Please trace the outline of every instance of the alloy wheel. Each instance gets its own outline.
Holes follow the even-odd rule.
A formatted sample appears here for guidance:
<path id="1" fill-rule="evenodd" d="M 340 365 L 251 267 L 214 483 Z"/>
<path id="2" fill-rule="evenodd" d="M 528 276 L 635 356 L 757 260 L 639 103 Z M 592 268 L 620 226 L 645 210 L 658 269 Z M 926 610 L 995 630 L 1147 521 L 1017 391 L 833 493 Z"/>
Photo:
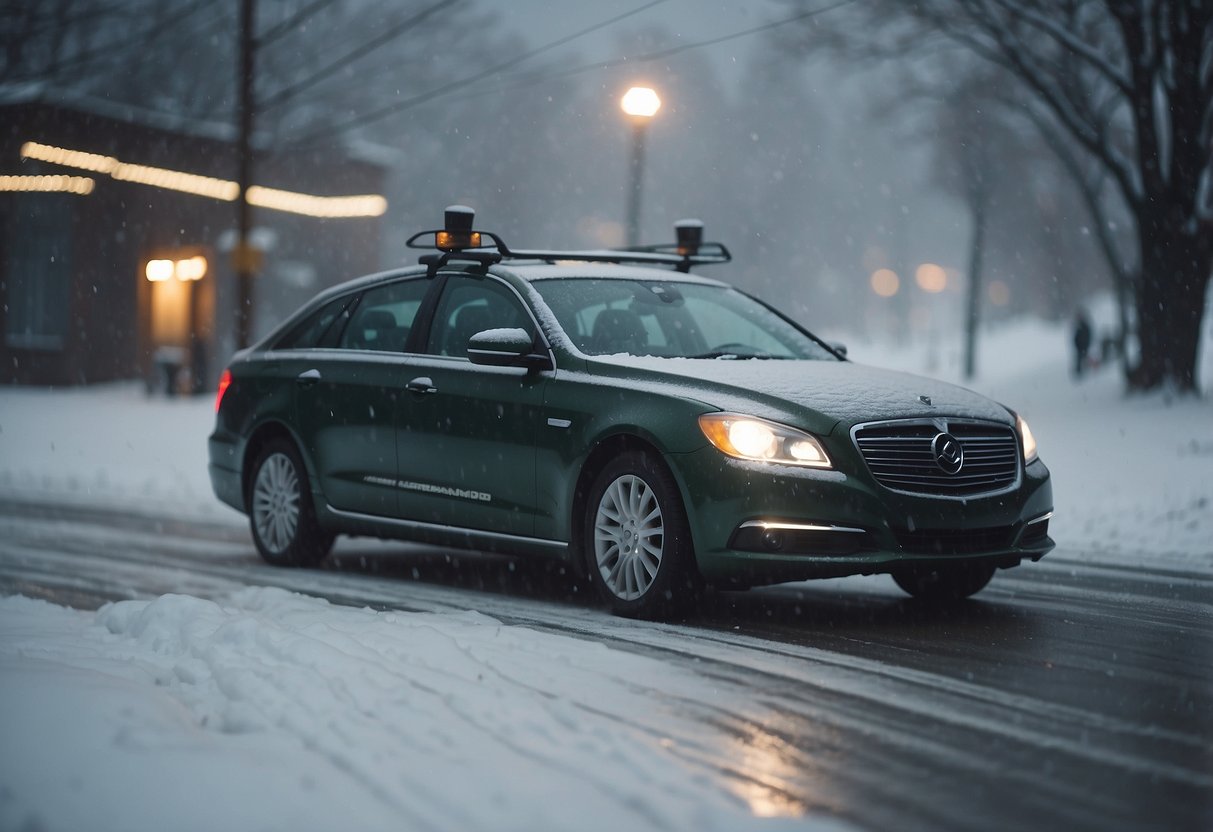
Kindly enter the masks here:
<path id="1" fill-rule="evenodd" d="M 661 508 L 654 491 L 644 480 L 628 473 L 615 479 L 604 491 L 598 505 L 594 526 L 594 545 L 597 567 L 606 586 L 620 600 L 634 600 L 644 595 L 656 579 L 663 555 L 665 530 Z"/>
<path id="2" fill-rule="evenodd" d="M 278 452 L 267 457 L 259 469 L 254 485 L 252 505 L 253 521 L 258 535 L 265 547 L 275 554 L 282 554 L 295 538 L 299 524 L 301 495 L 299 478 L 292 461 L 286 454 Z"/>

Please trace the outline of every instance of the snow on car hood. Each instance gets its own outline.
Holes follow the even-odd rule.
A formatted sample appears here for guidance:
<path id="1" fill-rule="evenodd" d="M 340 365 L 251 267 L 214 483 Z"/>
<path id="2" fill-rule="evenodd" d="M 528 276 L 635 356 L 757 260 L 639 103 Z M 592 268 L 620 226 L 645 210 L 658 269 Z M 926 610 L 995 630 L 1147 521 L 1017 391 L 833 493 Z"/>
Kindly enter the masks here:
<path id="1" fill-rule="evenodd" d="M 1012 420 L 1006 409 L 992 400 L 963 388 L 933 379 L 847 362 L 806 360 L 748 360 L 664 358 L 646 356 L 614 355 L 595 357 L 591 361 L 630 371 L 641 371 L 653 381 L 693 388 L 693 397 L 725 410 L 740 410 L 756 415 L 781 416 L 756 412 L 755 405 L 765 405 L 773 411 L 805 408 L 834 425 L 899 418 L 932 417 L 977 418 L 1012 424 Z M 813 430 L 829 430 L 823 422 L 814 418 Z"/>

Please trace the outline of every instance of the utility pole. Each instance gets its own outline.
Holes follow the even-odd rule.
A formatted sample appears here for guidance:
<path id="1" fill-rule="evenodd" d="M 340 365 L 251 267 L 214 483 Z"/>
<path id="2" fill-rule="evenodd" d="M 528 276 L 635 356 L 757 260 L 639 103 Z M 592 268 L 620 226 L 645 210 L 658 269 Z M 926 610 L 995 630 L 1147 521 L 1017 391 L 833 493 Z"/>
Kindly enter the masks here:
<path id="1" fill-rule="evenodd" d="M 980 315 L 985 228 L 988 208 L 988 188 L 979 172 L 970 184 L 970 206 L 972 211 L 973 225 L 970 250 L 966 304 L 963 377 L 970 382 L 976 374 L 977 333 L 980 321 Z"/>
<path id="2" fill-rule="evenodd" d="M 253 128 L 255 43 L 254 38 L 255 12 L 255 0 L 241 0 L 240 37 L 240 60 L 238 81 L 239 107 L 237 150 L 238 158 L 238 241 L 232 257 L 237 277 L 236 338 L 239 350 L 247 347 L 251 339 L 253 308 L 253 281 L 257 266 L 255 254 L 250 246 L 251 210 L 247 196 L 252 177 L 252 153 L 251 140 Z"/>

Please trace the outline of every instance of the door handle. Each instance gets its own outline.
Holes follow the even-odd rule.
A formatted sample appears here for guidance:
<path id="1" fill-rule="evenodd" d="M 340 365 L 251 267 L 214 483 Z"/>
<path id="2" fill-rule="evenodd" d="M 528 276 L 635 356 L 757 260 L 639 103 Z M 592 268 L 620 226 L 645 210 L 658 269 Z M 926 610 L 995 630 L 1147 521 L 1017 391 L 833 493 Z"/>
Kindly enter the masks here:
<path id="1" fill-rule="evenodd" d="M 318 369 L 309 369 L 299 374 L 296 379 L 296 383 L 301 387 L 306 388 L 311 387 L 321 380 L 321 375 Z"/>
<path id="2" fill-rule="evenodd" d="M 421 394 L 433 394 L 438 392 L 430 377 L 418 377 L 413 379 L 406 384 L 406 390 L 412 393 Z"/>

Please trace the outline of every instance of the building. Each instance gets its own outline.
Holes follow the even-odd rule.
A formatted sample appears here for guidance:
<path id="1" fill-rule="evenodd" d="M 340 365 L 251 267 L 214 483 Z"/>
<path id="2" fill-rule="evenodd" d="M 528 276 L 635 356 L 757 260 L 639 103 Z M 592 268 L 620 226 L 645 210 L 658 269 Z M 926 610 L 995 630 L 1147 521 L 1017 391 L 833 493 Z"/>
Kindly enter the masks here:
<path id="1" fill-rule="evenodd" d="M 13 100 L 0 101 L 0 283 L 0 382 L 36 385 L 74 385 L 137 377 L 156 384 L 165 368 L 181 365 L 180 386 L 208 390 L 235 346 L 236 276 L 232 265 L 237 236 L 237 155 L 229 127 L 209 128 L 93 100 Z M 379 163 L 327 149 L 258 151 L 248 198 L 253 207 L 253 258 L 259 266 L 254 285 L 253 337 L 263 334 L 321 288 L 378 268 L 385 168 Z"/>

